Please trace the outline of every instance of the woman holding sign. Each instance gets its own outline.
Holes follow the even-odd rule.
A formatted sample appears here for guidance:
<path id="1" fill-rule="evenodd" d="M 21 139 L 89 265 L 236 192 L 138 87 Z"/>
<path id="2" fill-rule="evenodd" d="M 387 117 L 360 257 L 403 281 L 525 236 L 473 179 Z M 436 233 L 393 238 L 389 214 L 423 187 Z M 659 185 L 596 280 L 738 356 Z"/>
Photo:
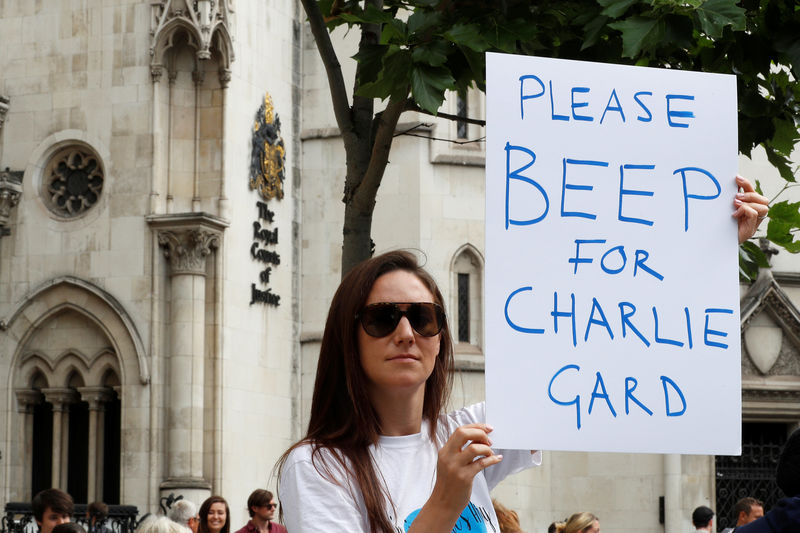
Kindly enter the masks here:
<path id="1" fill-rule="evenodd" d="M 281 509 L 289 532 L 297 533 L 326 530 L 389 533 L 449 533 L 456 525 L 462 530 L 496 530 L 498 522 L 488 492 L 508 475 L 541 463 L 540 452 L 493 450 L 483 403 L 442 415 L 450 392 L 454 365 L 452 341 L 447 326 L 443 298 L 435 282 L 409 252 L 394 251 L 364 261 L 347 274 L 333 297 L 322 340 L 307 435 L 286 452 L 279 463 Z M 739 185 L 745 190 L 735 201 L 741 236 L 751 237 L 766 209 L 765 202 L 744 179 Z"/>

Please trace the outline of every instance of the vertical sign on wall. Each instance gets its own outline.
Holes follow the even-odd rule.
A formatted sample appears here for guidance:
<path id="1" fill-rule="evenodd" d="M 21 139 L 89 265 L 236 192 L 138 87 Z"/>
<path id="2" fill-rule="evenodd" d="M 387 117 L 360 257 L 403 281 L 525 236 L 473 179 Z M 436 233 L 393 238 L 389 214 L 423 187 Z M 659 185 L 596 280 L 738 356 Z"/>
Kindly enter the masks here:
<path id="1" fill-rule="evenodd" d="M 732 216 L 737 166 L 736 84 L 733 76 L 497 54 L 487 54 L 486 267 L 486 381 L 488 421 L 497 428 L 491 437 L 498 447 L 562 450 L 719 454 L 740 454 L 741 408 L 737 226 Z"/>
<path id="2" fill-rule="evenodd" d="M 280 200 L 284 197 L 283 184 L 285 176 L 284 164 L 285 152 L 283 140 L 280 134 L 280 120 L 274 109 L 270 95 L 266 94 L 264 100 L 256 114 L 253 129 L 249 185 L 251 190 L 256 189 L 264 201 L 256 201 L 257 218 L 253 222 L 253 242 L 250 248 L 250 255 L 253 260 L 262 263 L 259 275 L 259 284 L 251 283 L 250 304 L 261 303 L 276 307 L 280 305 L 280 295 L 273 292 L 269 285 L 273 271 L 280 263 L 280 254 L 273 248 L 278 246 L 279 228 L 274 226 L 275 212 L 271 210 L 266 202 L 273 199 Z"/>

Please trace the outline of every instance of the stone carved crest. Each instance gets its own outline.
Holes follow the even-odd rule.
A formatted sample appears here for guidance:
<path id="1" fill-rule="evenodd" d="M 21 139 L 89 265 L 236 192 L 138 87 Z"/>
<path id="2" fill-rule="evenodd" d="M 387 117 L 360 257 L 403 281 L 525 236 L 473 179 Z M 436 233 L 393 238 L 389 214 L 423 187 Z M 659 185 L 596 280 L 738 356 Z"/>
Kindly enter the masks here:
<path id="1" fill-rule="evenodd" d="M 266 94 L 263 102 L 256 114 L 253 130 L 250 175 L 250 189 L 257 189 L 265 201 L 276 197 L 279 201 L 284 197 L 283 184 L 285 177 L 284 163 L 285 155 L 284 142 L 280 135 L 280 119 L 274 111 L 272 100 L 269 94 Z"/>

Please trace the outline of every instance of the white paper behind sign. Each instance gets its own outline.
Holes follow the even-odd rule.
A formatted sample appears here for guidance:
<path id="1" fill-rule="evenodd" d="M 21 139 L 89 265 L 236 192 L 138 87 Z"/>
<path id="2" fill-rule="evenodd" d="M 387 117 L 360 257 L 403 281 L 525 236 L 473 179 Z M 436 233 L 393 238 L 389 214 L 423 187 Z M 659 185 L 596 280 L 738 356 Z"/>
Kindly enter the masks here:
<path id="1" fill-rule="evenodd" d="M 732 218 L 737 166 L 736 84 L 733 76 L 497 54 L 487 54 L 487 113 L 485 342 L 487 411 L 496 447 L 529 449 L 710 454 L 740 454 L 741 421 L 740 348 L 736 221 Z"/>

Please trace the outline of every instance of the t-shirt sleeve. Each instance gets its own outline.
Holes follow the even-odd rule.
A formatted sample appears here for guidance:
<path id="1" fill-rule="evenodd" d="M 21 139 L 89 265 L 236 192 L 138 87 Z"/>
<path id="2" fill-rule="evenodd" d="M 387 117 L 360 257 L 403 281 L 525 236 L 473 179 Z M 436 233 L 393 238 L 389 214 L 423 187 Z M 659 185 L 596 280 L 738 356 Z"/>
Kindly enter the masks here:
<path id="1" fill-rule="evenodd" d="M 503 455 L 503 460 L 498 464 L 488 467 L 483 471 L 489 490 L 493 490 L 500 482 L 510 475 L 515 474 L 533 466 L 540 466 L 542 461 L 542 451 L 518 450 L 494 449 L 495 453 Z M 452 427 L 451 432 L 458 426 L 475 423 L 485 423 L 486 418 L 485 411 L 485 401 L 466 407 L 449 414 L 449 422 Z"/>
<path id="2" fill-rule="evenodd" d="M 301 447 L 291 453 L 282 471 L 279 489 L 279 495 L 283 513 L 283 520 L 287 530 L 293 533 L 306 533 L 324 531 L 347 531 L 367 533 L 366 516 L 362 501 L 357 501 L 348 484 L 342 486 L 331 480 L 317 470 L 311 460 L 310 451 Z"/>

